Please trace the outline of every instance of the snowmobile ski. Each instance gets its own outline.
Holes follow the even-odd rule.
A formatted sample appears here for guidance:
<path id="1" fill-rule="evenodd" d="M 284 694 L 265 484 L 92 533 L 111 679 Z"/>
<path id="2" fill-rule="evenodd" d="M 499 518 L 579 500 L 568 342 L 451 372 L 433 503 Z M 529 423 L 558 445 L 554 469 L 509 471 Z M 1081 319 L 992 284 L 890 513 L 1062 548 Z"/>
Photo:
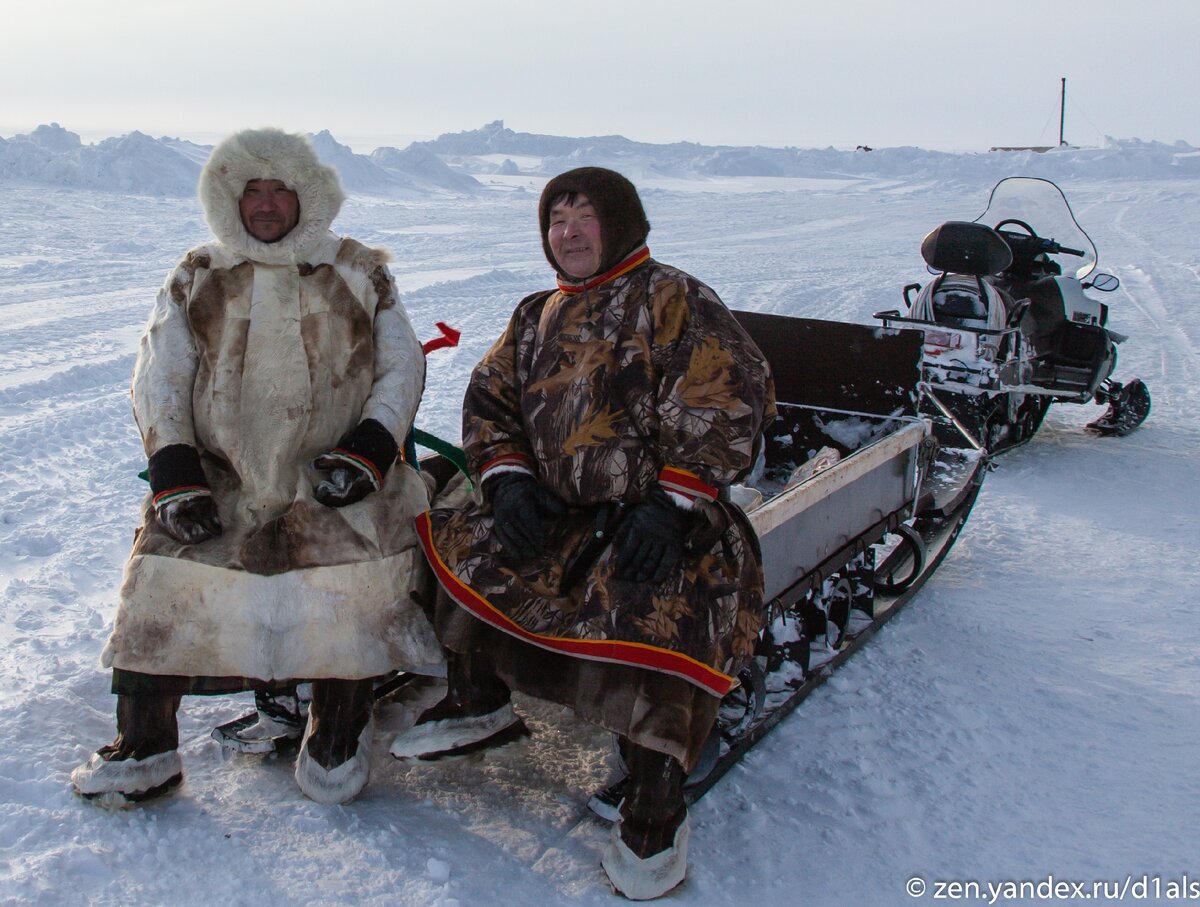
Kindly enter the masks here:
<path id="1" fill-rule="evenodd" d="M 1108 409 L 1102 417 L 1086 425 L 1089 430 L 1102 435 L 1114 435 L 1123 437 L 1129 434 L 1142 424 L 1150 413 L 1151 403 L 1149 392 L 1144 383 L 1139 379 L 1134 379 L 1123 385 L 1114 382 L 1114 386 L 1107 389 L 1105 395 L 1109 405 Z"/>

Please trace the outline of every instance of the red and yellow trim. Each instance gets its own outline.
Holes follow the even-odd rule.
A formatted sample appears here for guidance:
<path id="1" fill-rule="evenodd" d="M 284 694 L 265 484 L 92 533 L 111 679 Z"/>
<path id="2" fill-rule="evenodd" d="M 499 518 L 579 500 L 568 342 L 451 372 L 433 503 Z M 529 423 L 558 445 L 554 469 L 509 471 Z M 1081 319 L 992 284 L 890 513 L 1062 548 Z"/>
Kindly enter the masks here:
<path id="1" fill-rule="evenodd" d="M 564 281 L 560 276 L 558 283 L 559 290 L 566 295 L 573 295 L 581 293 L 628 273 L 650 258 L 649 246 L 643 245 L 609 271 L 581 283 Z"/>
<path id="2" fill-rule="evenodd" d="M 691 501 L 704 500 L 711 502 L 716 500 L 719 489 L 705 482 L 694 473 L 673 467 L 663 467 L 658 474 L 658 480 L 666 491 L 679 495 Z"/>
<path id="3" fill-rule="evenodd" d="M 522 627 L 500 611 L 475 590 L 461 581 L 441 559 L 434 546 L 429 515 L 426 511 L 416 517 L 415 524 L 423 550 L 441 585 L 452 599 L 475 617 L 488 625 L 538 647 L 569 656 L 648 669 L 677 676 L 718 697 L 723 697 L 735 683 L 733 678 L 686 655 L 644 644 L 614 640 L 573 639 L 533 633 Z"/>

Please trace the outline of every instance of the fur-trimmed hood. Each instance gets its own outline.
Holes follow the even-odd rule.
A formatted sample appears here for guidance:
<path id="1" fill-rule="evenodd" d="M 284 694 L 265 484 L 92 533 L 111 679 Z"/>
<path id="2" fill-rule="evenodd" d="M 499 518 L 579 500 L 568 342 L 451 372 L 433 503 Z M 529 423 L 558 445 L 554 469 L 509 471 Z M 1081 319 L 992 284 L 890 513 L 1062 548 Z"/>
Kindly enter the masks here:
<path id="1" fill-rule="evenodd" d="M 229 137 L 215 147 L 200 176 L 198 192 L 208 225 L 217 239 L 237 254 L 257 262 L 276 265 L 302 263 L 326 237 L 345 197 L 336 170 L 321 163 L 307 137 L 271 128 L 242 130 Z M 277 179 L 297 193 L 300 207 L 299 219 L 295 228 L 276 243 L 263 243 L 249 234 L 241 220 L 239 202 L 246 183 L 254 179 Z"/>

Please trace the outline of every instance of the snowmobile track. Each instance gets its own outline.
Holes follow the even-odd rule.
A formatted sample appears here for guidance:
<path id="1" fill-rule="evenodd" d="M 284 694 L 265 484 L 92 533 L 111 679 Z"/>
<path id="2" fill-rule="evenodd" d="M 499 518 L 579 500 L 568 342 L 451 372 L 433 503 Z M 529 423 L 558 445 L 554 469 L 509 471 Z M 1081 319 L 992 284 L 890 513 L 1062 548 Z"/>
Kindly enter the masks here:
<path id="1" fill-rule="evenodd" d="M 830 677 L 834 671 L 857 652 L 918 593 L 946 557 L 966 522 L 982 485 L 986 464 L 981 463 L 960 501 L 948 515 L 919 514 L 914 522 L 925 545 L 926 554 L 923 569 L 900 589 L 892 594 L 876 590 L 873 620 L 869 624 L 845 638 L 834 656 L 808 673 L 804 681 L 781 701 L 764 709 L 762 714 L 732 740 L 723 741 L 720 755 L 711 771 L 702 778 L 689 783 L 685 790 L 686 799 L 692 804 L 703 797 L 745 754 Z"/>

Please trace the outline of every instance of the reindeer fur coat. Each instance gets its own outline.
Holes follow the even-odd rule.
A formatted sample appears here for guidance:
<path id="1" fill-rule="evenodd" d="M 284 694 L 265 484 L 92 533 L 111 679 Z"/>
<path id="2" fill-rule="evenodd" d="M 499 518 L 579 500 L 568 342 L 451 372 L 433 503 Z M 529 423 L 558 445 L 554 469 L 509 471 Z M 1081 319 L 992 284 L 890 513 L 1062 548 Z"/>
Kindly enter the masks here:
<path id="1" fill-rule="evenodd" d="M 420 669 L 440 663 L 440 650 L 424 615 L 409 595 L 417 555 L 413 516 L 428 509 L 428 488 L 416 470 L 400 462 L 387 469 L 381 487 L 353 505 L 331 509 L 314 500 L 313 486 L 322 477 L 309 464 L 365 419 L 376 420 L 401 444 L 412 423 L 424 384 L 424 356 L 397 296 L 385 253 L 329 232 L 343 198 L 335 171 L 319 163 L 307 139 L 270 129 L 238 133 L 216 148 L 201 175 L 199 193 L 215 241 L 192 250 L 170 274 L 153 307 L 135 366 L 132 392 L 136 421 L 149 457 L 171 444 L 195 447 L 225 530 L 219 537 L 187 546 L 167 536 L 156 519 L 150 495 L 142 505 L 142 525 L 126 568 L 114 630 L 102 657 L 104 665 L 145 674 L 251 678 L 265 681 L 295 678 L 368 678 L 399 668 Z M 262 243 L 242 225 L 237 203 L 248 179 L 280 179 L 299 196 L 300 216 L 296 227 L 278 242 Z"/>

